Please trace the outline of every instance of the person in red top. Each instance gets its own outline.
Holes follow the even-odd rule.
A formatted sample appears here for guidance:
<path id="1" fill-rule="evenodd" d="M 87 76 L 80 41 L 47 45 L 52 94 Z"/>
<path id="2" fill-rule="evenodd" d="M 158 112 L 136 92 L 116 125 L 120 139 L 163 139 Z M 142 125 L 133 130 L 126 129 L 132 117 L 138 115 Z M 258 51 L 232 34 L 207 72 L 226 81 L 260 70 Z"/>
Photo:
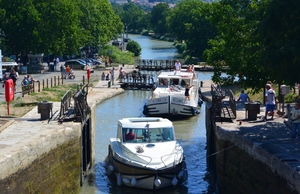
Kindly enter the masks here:
<path id="1" fill-rule="evenodd" d="M 135 139 L 135 135 L 132 130 L 131 128 L 127 134 L 126 132 L 125 139 L 128 140 L 134 140 Z"/>

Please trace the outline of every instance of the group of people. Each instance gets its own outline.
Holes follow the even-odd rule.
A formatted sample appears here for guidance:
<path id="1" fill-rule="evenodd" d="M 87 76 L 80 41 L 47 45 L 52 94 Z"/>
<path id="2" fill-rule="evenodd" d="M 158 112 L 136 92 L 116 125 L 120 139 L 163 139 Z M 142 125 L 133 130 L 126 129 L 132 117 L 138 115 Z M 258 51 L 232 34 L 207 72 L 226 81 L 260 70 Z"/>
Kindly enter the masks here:
<path id="1" fill-rule="evenodd" d="M 25 75 L 22 81 L 22 85 L 25 86 L 32 85 L 33 83 L 37 81 L 38 80 L 35 80 L 32 76 L 28 74 L 26 77 Z"/>
<path id="2" fill-rule="evenodd" d="M 269 115 L 270 117 L 271 115 L 271 120 L 273 120 L 275 107 L 276 103 L 276 93 L 273 88 L 272 86 L 272 82 L 270 81 L 268 81 L 265 87 L 266 90 L 265 95 L 265 102 L 266 108 L 264 120 L 266 121 Z M 245 93 L 244 90 L 241 90 L 241 93 L 237 101 L 240 101 L 244 103 L 248 101 L 250 101 L 249 95 Z"/>
<path id="3" fill-rule="evenodd" d="M 2 80 L 3 83 L 2 86 L 4 89 L 6 80 L 12 79 L 14 84 L 14 88 L 16 92 L 16 82 L 19 78 L 19 76 L 18 72 L 13 69 L 11 69 L 9 73 L 7 72 L 5 72 Z"/>
<path id="4" fill-rule="evenodd" d="M 111 84 L 114 85 L 115 75 L 115 68 L 113 67 L 106 75 L 105 72 L 102 72 L 101 76 L 101 80 L 104 81 L 104 80 L 108 81 L 111 80 Z M 120 67 L 119 72 L 119 79 L 121 83 L 122 81 L 123 77 L 124 79 L 125 71 L 123 69 L 123 67 Z"/>
<path id="5" fill-rule="evenodd" d="M 68 64 L 67 66 L 61 65 L 60 69 L 62 78 L 67 79 L 73 74 L 72 70 Z"/>
<path id="6" fill-rule="evenodd" d="M 266 121 L 269 115 L 271 118 L 271 120 L 273 120 L 276 103 L 276 93 L 272 85 L 272 82 L 270 81 L 269 80 L 265 86 L 266 91 L 265 92 L 265 104 L 266 106 L 264 120 Z M 297 134 L 300 136 L 300 100 L 298 100 L 295 102 L 295 106 L 291 108 L 291 115 L 290 113 L 291 121 L 291 140 L 294 144 Z M 250 99 L 248 95 L 242 90 L 238 100 L 239 101 L 245 102 L 250 101 Z"/>

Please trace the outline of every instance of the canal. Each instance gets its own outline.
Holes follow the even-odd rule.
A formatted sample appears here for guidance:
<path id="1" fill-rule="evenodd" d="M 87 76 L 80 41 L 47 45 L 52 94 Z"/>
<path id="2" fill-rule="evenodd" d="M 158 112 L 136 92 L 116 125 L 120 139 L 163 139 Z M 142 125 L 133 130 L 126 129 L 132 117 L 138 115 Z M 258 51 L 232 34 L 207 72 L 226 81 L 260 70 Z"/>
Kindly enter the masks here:
<path id="1" fill-rule="evenodd" d="M 143 107 L 150 91 L 128 90 L 124 93 L 102 103 L 97 106 L 96 114 L 97 120 L 96 124 L 95 159 L 95 166 L 91 169 L 92 173 L 88 177 L 81 189 L 81 194 L 88 194 L 92 193 L 101 194 L 123 194 L 143 192 L 143 194 L 152 193 L 161 194 L 165 193 L 172 194 L 184 194 L 215 193 L 214 186 L 210 184 L 210 174 L 207 168 L 206 153 L 206 140 L 205 117 L 205 102 L 201 108 L 201 113 L 197 116 L 182 120 L 173 120 L 176 134 L 176 138 L 183 147 L 185 154 L 188 171 L 188 180 L 184 185 L 169 188 L 154 192 L 150 191 L 130 188 L 124 186 L 118 187 L 114 180 L 108 179 L 104 167 L 104 160 L 108 153 L 109 138 L 116 137 L 117 123 L 119 119 L 126 117 L 138 117 L 143 116 Z M 148 37 L 136 35 L 128 37 L 138 42 L 141 46 L 143 59 L 162 59 L 178 58 L 179 56 L 170 42 L 160 41 L 154 40 Z M 212 72 L 198 72 L 198 79 L 205 80 L 211 79 Z M 160 57 L 161 52 L 165 54 L 164 58 L 162 54 Z"/>

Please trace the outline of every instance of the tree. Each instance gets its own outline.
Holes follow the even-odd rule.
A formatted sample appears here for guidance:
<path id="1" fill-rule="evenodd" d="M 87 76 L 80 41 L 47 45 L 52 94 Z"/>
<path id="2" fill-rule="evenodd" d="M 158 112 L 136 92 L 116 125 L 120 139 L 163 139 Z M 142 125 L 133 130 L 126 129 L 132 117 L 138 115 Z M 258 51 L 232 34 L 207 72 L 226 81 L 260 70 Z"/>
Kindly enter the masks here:
<path id="1" fill-rule="evenodd" d="M 166 19 L 170 11 L 169 5 L 166 3 L 160 3 L 153 7 L 153 8 L 150 15 L 150 23 L 152 28 L 156 34 L 163 35 L 167 33 L 168 33 L 168 27 L 166 24 Z"/>
<path id="2" fill-rule="evenodd" d="M 181 3 L 177 4 L 173 10 L 171 11 L 170 15 L 167 19 L 167 23 L 169 27 L 171 35 L 172 33 L 178 41 L 185 41 L 187 49 L 186 52 L 189 55 L 193 57 L 202 57 L 204 50 L 208 48 L 208 39 L 215 37 L 216 32 L 215 27 L 211 25 L 209 20 L 207 18 L 210 14 L 211 4 L 200 1 L 192 0 L 183 0 Z"/>
<path id="3" fill-rule="evenodd" d="M 130 40 L 132 41 L 129 41 L 126 47 L 126 51 L 127 50 L 135 54 L 133 55 L 135 56 L 139 56 L 141 54 L 141 50 L 142 50 L 140 46 L 137 42 Z"/>
<path id="4" fill-rule="evenodd" d="M 204 55 L 208 64 L 214 66 L 215 70 L 215 74 L 212 80 L 218 82 L 232 83 L 237 75 L 239 78 L 239 84 L 240 84 L 246 87 L 251 87 L 260 89 L 262 85 L 266 83 L 266 79 L 269 79 L 263 67 L 259 61 L 260 53 L 260 43 L 257 37 L 256 31 L 260 18 L 258 11 L 262 5 L 261 3 L 255 1 L 243 0 L 229 1 L 231 0 L 225 0 L 212 4 L 213 8 L 211 12 L 215 13 L 210 15 L 210 20 L 216 27 L 218 31 L 218 35 L 209 41 L 211 48 L 206 50 Z M 227 72 L 227 77 L 219 78 L 220 70 L 225 67 L 229 67 Z"/>
<path id="5" fill-rule="evenodd" d="M 259 24 L 259 28 L 258 35 L 261 42 L 261 63 L 265 65 L 266 70 L 269 74 L 269 77 L 273 80 L 277 80 L 278 83 L 284 83 L 292 86 L 296 83 L 299 83 L 300 81 L 298 73 L 300 70 L 299 63 L 300 65 L 300 55 L 299 57 L 300 49 L 300 26 L 297 24 L 300 23 L 300 1 L 296 0 L 289 0 L 283 1 L 277 0 L 269 1 L 265 9 L 261 11 L 262 19 Z"/>

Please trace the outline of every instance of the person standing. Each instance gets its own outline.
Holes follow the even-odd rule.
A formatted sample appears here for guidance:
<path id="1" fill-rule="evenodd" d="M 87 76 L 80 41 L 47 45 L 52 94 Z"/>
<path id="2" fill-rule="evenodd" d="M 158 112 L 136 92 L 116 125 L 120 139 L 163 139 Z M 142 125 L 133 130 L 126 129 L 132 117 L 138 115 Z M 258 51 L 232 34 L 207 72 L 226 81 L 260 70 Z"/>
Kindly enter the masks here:
<path id="1" fill-rule="evenodd" d="M 241 90 L 241 93 L 237 101 L 242 101 L 244 103 L 248 101 L 250 101 L 250 99 L 248 95 L 243 91 L 245 90 Z"/>
<path id="2" fill-rule="evenodd" d="M 111 76 L 111 82 L 113 86 L 114 84 L 114 75 L 115 71 L 114 66 L 110 72 Z"/>
<path id="3" fill-rule="evenodd" d="M 174 68 L 175 66 L 175 71 L 181 71 L 181 62 L 180 64 L 179 60 L 176 60 L 175 64 Z"/>
<path id="4" fill-rule="evenodd" d="M 276 94 L 274 90 L 273 90 L 271 85 L 270 84 L 266 84 L 266 90 L 267 90 L 265 94 L 265 101 L 266 107 L 265 116 L 264 120 L 267 120 L 268 113 L 270 112 L 271 120 L 273 120 L 274 113 L 276 100 Z"/>
<path id="5" fill-rule="evenodd" d="M 292 128 L 291 139 L 292 143 L 296 142 L 295 141 L 296 136 L 297 132 L 298 129 L 298 133 L 300 136 L 300 102 L 298 99 L 295 104 L 295 107 L 292 108 L 291 113 Z"/>
<path id="6" fill-rule="evenodd" d="M 192 86 L 194 85 L 189 86 L 189 83 L 186 84 L 185 93 L 185 98 L 186 100 L 190 100 L 190 96 L 189 92 L 190 88 L 194 87 Z"/>
<path id="7" fill-rule="evenodd" d="M 13 80 L 14 86 L 14 90 L 16 93 L 16 87 L 17 75 L 14 69 L 11 69 L 11 71 L 9 77 L 9 78 Z"/>

